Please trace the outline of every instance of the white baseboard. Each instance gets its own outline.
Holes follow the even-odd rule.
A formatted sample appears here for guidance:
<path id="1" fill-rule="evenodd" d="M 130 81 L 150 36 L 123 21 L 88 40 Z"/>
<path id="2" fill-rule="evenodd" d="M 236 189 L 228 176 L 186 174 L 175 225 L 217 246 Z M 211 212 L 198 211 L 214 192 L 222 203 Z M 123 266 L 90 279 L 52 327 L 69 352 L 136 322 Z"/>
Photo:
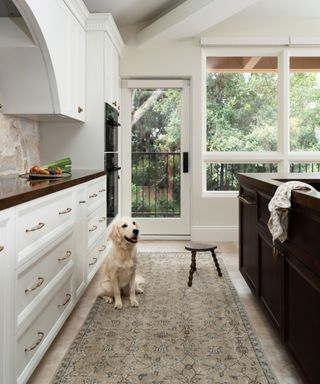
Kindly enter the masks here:
<path id="1" fill-rule="evenodd" d="M 239 226 L 192 226 L 191 231 L 191 237 L 192 241 L 238 241 L 238 232 Z"/>
<path id="2" fill-rule="evenodd" d="M 141 234 L 143 235 L 139 236 L 141 240 L 164 240 L 168 241 L 173 240 L 190 240 L 192 236 L 188 235 L 153 235 Z"/>

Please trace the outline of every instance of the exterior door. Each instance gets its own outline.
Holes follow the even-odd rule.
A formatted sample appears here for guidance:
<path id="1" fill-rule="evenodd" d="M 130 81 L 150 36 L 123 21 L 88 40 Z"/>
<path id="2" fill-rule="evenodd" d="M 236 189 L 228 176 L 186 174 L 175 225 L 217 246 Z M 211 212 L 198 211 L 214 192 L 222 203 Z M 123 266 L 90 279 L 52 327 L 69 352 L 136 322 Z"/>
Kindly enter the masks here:
<path id="1" fill-rule="evenodd" d="M 124 82 L 122 114 L 122 186 L 122 213 L 136 218 L 140 225 L 142 235 L 163 236 L 190 236 L 190 218 L 189 133 L 189 81 L 181 80 L 129 80 Z"/>

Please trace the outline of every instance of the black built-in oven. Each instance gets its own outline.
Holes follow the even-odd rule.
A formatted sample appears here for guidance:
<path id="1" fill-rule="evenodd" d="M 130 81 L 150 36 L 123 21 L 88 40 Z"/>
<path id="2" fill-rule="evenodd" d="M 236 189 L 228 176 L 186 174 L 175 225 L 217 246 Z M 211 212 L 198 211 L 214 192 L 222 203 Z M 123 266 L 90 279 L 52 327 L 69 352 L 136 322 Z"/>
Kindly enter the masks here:
<path id="1" fill-rule="evenodd" d="M 109 224 L 118 213 L 119 207 L 119 181 L 120 177 L 119 172 L 120 168 L 119 163 L 119 151 L 118 147 L 119 135 L 119 129 L 120 125 L 118 121 L 119 117 L 118 111 L 108 104 L 105 104 L 105 150 L 104 155 L 105 169 L 107 173 L 107 221 Z"/>

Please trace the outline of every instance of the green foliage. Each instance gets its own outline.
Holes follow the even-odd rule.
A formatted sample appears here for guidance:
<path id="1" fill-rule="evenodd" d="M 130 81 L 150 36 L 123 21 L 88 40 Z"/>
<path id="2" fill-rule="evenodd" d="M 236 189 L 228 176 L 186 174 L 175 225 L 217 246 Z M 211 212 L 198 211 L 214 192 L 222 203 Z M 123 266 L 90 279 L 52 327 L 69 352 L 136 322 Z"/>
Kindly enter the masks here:
<path id="1" fill-rule="evenodd" d="M 277 75 L 270 73 L 208 73 L 207 78 L 207 151 L 273 151 L 277 149 L 276 136 L 277 114 Z"/>

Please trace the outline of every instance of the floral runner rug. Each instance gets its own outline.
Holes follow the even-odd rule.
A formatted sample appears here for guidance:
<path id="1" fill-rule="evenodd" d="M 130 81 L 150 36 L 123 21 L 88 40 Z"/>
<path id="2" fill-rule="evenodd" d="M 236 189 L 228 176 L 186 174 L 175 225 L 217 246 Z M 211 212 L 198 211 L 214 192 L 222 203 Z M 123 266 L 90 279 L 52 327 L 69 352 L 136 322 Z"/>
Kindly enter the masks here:
<path id="1" fill-rule="evenodd" d="M 186 253 L 139 253 L 138 271 L 146 280 L 144 295 L 138 295 L 139 308 L 131 308 L 128 298 L 123 298 L 123 310 L 115 310 L 112 304 L 107 304 L 102 298 L 97 298 L 81 330 L 63 359 L 51 383 L 98 384 L 232 384 L 253 384 L 278 383 L 267 362 L 253 332 L 235 289 L 220 257 L 219 261 L 223 276 L 219 278 L 210 253 L 197 253 L 197 270 L 194 274 L 192 288 L 187 285 L 190 262 L 190 255 Z"/>

